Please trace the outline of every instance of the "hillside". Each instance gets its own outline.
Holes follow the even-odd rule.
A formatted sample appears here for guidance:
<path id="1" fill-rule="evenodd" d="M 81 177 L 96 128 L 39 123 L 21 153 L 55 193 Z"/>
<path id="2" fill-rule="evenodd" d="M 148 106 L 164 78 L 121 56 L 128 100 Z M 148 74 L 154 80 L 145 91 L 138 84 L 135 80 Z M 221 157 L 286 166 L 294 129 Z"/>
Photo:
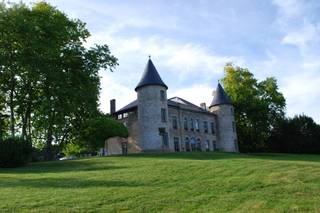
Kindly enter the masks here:
<path id="1" fill-rule="evenodd" d="M 111 211 L 130 212 L 224 212 L 232 211 L 237 212 L 251 212 L 316 211 L 320 209 L 320 156 L 310 155 L 286 155 L 282 154 L 252 155 L 217 153 L 180 153 L 149 155 L 134 155 L 126 157 L 113 157 L 93 158 L 70 161 L 58 162 L 35 163 L 23 168 L 13 169 L 0 169 L 0 210 L 8 211 L 37 212 L 107 212 Z"/>

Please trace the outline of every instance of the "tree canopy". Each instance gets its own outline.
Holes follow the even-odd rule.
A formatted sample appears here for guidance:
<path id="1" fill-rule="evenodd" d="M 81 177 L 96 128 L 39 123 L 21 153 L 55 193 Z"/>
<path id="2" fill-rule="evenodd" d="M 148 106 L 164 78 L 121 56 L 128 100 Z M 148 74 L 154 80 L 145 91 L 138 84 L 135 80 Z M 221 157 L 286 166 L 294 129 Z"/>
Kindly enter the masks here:
<path id="1" fill-rule="evenodd" d="M 278 124 L 272 131 L 271 137 L 269 139 L 269 151 L 275 152 L 290 153 L 299 153 L 320 154 L 320 126 L 314 122 L 312 118 L 305 115 L 297 115 L 292 118 L 288 118 L 284 119 L 280 122 Z"/>
<path id="2" fill-rule="evenodd" d="M 46 159 L 52 159 L 51 147 L 52 143 L 61 144 L 80 133 L 78 131 L 88 118 L 95 116 L 98 112 L 98 103 L 100 84 L 99 69 L 113 70 L 117 64 L 117 59 L 111 54 L 107 45 L 97 45 L 86 49 L 85 43 L 90 34 L 84 23 L 77 19 L 72 19 L 62 12 L 45 2 L 40 2 L 29 7 L 21 3 L 8 6 L 1 2 L 0 9 L 0 129 L 0 139 L 6 135 L 13 137 L 20 135 L 25 139 L 31 140 L 35 143 L 44 143 L 46 148 Z"/>
<path id="3" fill-rule="evenodd" d="M 232 64 L 227 64 L 224 69 L 225 76 L 222 80 L 222 82 L 226 91 L 232 100 L 235 107 L 235 116 L 237 127 L 238 138 L 240 151 L 244 152 L 251 151 L 258 151 L 266 147 L 266 143 L 271 134 L 271 130 L 280 120 L 284 118 L 285 102 L 284 97 L 278 88 L 276 79 L 271 77 L 259 82 L 249 70 L 244 68 L 239 67 Z"/>
<path id="4" fill-rule="evenodd" d="M 128 131 L 126 127 L 121 123 L 117 121 L 113 118 L 107 115 L 102 114 L 94 118 L 88 120 L 83 129 L 82 139 L 86 144 L 88 146 L 92 149 L 95 150 L 95 149 L 104 147 L 105 143 L 105 140 L 115 136 L 124 137 L 124 138 L 128 137 Z"/>

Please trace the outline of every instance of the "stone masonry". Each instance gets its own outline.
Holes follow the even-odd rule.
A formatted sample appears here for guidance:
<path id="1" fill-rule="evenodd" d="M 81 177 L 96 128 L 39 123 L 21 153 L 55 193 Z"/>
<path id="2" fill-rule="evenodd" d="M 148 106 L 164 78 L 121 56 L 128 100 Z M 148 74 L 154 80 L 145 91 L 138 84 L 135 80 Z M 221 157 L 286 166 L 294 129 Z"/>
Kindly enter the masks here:
<path id="1" fill-rule="evenodd" d="M 210 151 L 219 150 L 229 152 L 238 152 L 238 146 L 234 115 L 234 108 L 230 99 L 225 92 L 219 83 L 212 102 L 207 108 L 204 104 L 197 106 L 179 97 L 167 99 L 167 86 L 162 80 L 151 60 L 149 59 L 146 68 L 140 81 L 135 89 L 137 93 L 137 99 L 115 112 L 115 100 L 111 100 L 112 108 L 111 114 L 127 126 L 129 133 L 129 137 L 127 140 L 128 153 L 145 152 L 168 152 L 191 151 Z"/>

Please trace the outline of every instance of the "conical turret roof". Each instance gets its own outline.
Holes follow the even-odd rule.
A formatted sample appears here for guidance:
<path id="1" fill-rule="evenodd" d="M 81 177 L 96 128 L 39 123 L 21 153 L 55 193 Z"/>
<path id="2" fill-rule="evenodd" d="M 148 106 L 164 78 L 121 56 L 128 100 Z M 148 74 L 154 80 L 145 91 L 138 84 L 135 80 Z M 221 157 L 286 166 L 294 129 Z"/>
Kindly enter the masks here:
<path id="1" fill-rule="evenodd" d="M 222 87 L 220 83 L 219 82 L 216 90 L 211 104 L 210 107 L 224 104 L 232 104 L 231 100 Z"/>
<path id="2" fill-rule="evenodd" d="M 163 86 L 167 89 L 168 89 L 167 85 L 163 82 L 160 76 L 150 58 L 149 59 L 141 79 L 137 86 L 136 85 L 135 91 L 136 91 L 140 88 L 144 86 L 151 85 L 158 85 Z"/>

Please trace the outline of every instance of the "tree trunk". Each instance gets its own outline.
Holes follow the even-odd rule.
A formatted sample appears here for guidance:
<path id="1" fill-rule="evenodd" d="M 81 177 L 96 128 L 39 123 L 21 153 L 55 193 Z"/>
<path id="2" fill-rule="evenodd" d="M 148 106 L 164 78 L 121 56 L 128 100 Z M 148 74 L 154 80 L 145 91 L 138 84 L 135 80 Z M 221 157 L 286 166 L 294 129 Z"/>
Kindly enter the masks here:
<path id="1" fill-rule="evenodd" d="M 20 117 L 23 119 L 21 119 L 22 121 L 22 138 L 25 139 L 26 139 L 27 134 L 26 131 L 27 125 L 26 127 L 27 123 L 27 117 L 26 113 Z"/>
<path id="2" fill-rule="evenodd" d="M 23 116 L 22 114 L 22 138 L 27 139 L 28 137 L 27 131 L 28 127 L 28 123 L 30 125 L 30 122 L 27 121 L 30 119 L 30 106 L 28 105 L 24 114 Z M 29 126 L 29 131 L 30 129 L 30 128 Z"/>
<path id="3" fill-rule="evenodd" d="M 31 143 L 32 139 L 32 135 L 31 128 L 32 130 L 31 125 L 31 111 L 30 109 L 28 116 L 28 134 L 27 138 Z"/>
<path id="4" fill-rule="evenodd" d="M 3 138 L 3 128 L 2 123 L 3 125 L 2 116 L 0 112 L 0 142 L 2 142 Z"/>
<path id="5" fill-rule="evenodd" d="M 53 159 L 52 150 L 52 139 L 53 141 L 52 134 L 53 134 L 52 130 L 52 126 L 50 123 L 48 129 L 47 134 L 46 145 L 45 156 L 45 160 L 48 160 L 49 161 Z"/>
<path id="6" fill-rule="evenodd" d="M 11 137 L 14 137 L 15 135 L 15 124 L 14 107 L 14 90 L 15 86 L 14 77 L 11 81 L 11 87 L 9 100 L 10 110 L 10 127 Z"/>

